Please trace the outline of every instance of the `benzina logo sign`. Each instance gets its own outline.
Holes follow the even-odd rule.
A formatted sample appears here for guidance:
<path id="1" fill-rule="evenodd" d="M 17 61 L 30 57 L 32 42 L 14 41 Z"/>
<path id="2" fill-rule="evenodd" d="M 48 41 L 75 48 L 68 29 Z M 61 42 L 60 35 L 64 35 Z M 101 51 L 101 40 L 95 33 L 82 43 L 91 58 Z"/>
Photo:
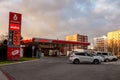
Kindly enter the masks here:
<path id="1" fill-rule="evenodd" d="M 12 24 L 11 22 L 10 26 L 10 30 L 20 30 L 20 25 L 18 24 Z"/>
<path id="2" fill-rule="evenodd" d="M 21 24 L 21 14 L 17 13 L 10 12 L 9 21 L 11 23 L 16 23 Z"/>
<path id="3" fill-rule="evenodd" d="M 19 50 L 16 50 L 12 51 L 12 54 L 13 56 L 19 54 Z"/>

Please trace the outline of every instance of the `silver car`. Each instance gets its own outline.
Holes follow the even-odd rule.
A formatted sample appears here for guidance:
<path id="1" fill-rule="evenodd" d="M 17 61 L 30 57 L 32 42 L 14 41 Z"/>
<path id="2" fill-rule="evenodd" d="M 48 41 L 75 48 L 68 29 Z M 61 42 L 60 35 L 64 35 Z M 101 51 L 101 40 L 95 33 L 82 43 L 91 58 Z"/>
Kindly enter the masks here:
<path id="1" fill-rule="evenodd" d="M 94 54 L 90 54 L 86 52 L 72 52 L 72 53 L 69 58 L 69 59 L 72 63 L 77 64 L 85 62 L 88 62 L 96 64 L 100 64 L 104 59 L 102 57 L 93 55 Z"/>
<path id="2" fill-rule="evenodd" d="M 109 52 L 96 52 L 96 55 L 103 57 L 104 61 L 105 62 L 114 61 L 118 60 L 117 56 L 116 56 Z"/>

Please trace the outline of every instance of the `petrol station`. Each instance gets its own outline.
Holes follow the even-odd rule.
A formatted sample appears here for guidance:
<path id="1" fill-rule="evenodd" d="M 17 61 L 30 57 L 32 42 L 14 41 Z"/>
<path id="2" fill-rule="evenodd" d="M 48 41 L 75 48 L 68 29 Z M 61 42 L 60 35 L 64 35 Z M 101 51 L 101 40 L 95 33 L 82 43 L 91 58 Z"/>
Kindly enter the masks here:
<path id="1" fill-rule="evenodd" d="M 22 18 L 22 14 L 18 13 L 10 12 L 9 15 L 9 27 L 8 42 L 7 57 L 8 60 L 19 60 L 21 55 L 25 56 L 26 57 L 36 57 L 34 56 L 39 57 L 42 53 L 45 56 L 56 56 L 69 55 L 70 52 L 74 50 L 76 46 L 81 46 L 81 45 L 85 47 L 87 47 L 84 49 L 87 49 L 88 45 L 90 45 L 90 43 L 86 41 L 87 42 L 73 41 L 65 40 L 53 39 L 37 38 L 33 38 L 20 41 L 21 33 L 21 28 Z"/>
<path id="2" fill-rule="evenodd" d="M 67 53 L 71 53 L 69 52 L 74 51 L 75 47 L 76 46 L 83 45 L 87 47 L 87 46 L 91 44 L 88 42 L 83 42 L 69 41 L 64 40 L 52 39 L 38 38 L 30 38 L 32 39 L 27 39 L 22 41 L 23 56 L 28 56 L 28 55 L 33 57 L 37 56 L 37 51 L 38 49 L 41 50 L 42 53 L 44 53 L 44 56 L 63 56 L 64 55 L 65 56 L 69 54 Z M 28 51 L 30 52 L 27 52 Z"/>

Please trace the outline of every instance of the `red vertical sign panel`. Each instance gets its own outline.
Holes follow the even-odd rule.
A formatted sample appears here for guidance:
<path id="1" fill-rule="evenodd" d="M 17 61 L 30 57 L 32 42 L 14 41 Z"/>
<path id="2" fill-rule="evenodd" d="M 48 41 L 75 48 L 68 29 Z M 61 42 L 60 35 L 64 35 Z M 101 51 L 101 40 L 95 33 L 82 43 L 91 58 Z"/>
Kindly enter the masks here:
<path id="1" fill-rule="evenodd" d="M 21 25 L 22 15 L 18 13 L 10 12 L 9 15 L 9 33 L 8 44 L 7 59 L 10 60 L 18 60 L 20 57 L 20 44 L 21 30 Z"/>
<path id="2" fill-rule="evenodd" d="M 8 51 L 7 58 L 9 60 L 18 60 L 20 57 L 20 48 L 18 47 L 19 48 L 8 47 Z"/>
<path id="3" fill-rule="evenodd" d="M 10 12 L 9 15 L 9 23 L 14 23 L 21 24 L 21 18 L 22 20 L 21 15 L 22 14 L 18 13 Z"/>

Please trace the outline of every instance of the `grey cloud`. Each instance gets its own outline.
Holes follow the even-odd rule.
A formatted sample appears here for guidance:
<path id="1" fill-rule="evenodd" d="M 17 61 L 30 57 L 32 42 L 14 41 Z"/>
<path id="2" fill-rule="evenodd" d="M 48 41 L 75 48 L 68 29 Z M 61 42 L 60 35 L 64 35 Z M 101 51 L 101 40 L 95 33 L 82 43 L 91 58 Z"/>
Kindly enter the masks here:
<path id="1" fill-rule="evenodd" d="M 55 38 L 64 39 L 65 36 L 68 35 L 79 33 L 80 34 L 84 34 L 89 36 L 89 41 L 92 42 L 92 39 L 95 37 L 101 36 L 105 34 L 107 34 L 107 32 L 115 30 L 119 28 L 120 24 L 119 21 L 120 23 L 119 15 L 120 17 L 120 9 L 119 11 L 120 5 L 119 7 L 120 1 L 118 0 L 114 0 L 116 1 L 110 0 L 19 0 L 18 2 L 13 0 L 6 2 L 2 0 L 2 3 L 0 3 L 0 7 L 2 8 L 0 11 L 2 15 L 0 21 L 3 24 L 0 24 L 0 26 L 5 26 L 7 27 L 0 29 L 6 31 L 7 29 L 8 24 L 6 24 L 8 15 L 6 16 L 9 11 L 13 11 L 22 13 L 23 14 L 22 33 L 23 37 L 38 37 L 51 38 Z M 16 5 L 12 5 L 15 4 L 16 2 Z M 106 8 L 106 9 L 103 8 L 107 7 Z M 111 7 L 113 8 L 108 8 Z"/>
<path id="2" fill-rule="evenodd" d="M 52 3 L 44 2 L 39 1 L 37 2 L 39 5 L 35 5 L 35 3 L 30 2 L 32 3 L 30 4 L 35 6 L 31 6 L 29 5 L 30 10 L 34 10 L 30 12 L 34 13 L 33 16 L 36 17 L 38 16 L 35 15 L 39 15 L 38 19 L 39 18 L 42 18 L 37 20 L 43 21 L 47 24 L 49 25 L 49 29 L 44 30 L 44 32 L 40 32 L 44 34 L 41 34 L 42 37 L 44 37 L 44 35 L 49 35 L 50 38 L 55 38 L 57 36 L 64 38 L 66 34 L 67 35 L 76 33 L 85 34 L 89 36 L 91 42 L 92 40 L 92 38 L 95 37 L 100 36 L 105 34 L 109 31 L 117 29 L 118 27 L 116 28 L 112 26 L 116 25 L 114 26 L 118 26 L 120 25 L 119 23 L 115 24 L 114 23 L 115 21 L 118 22 L 120 21 L 118 19 L 113 22 L 113 20 L 111 17 L 113 14 L 113 16 L 117 14 L 118 12 L 117 10 L 116 13 L 112 13 L 107 10 L 98 14 L 99 13 L 94 13 L 94 5 L 96 3 L 91 0 L 76 0 L 76 2 L 71 0 L 70 0 L 69 5 L 66 6 L 65 4 L 68 4 L 65 0 L 60 2 L 56 0 L 56 1 Z M 84 12 L 80 12 L 82 11 L 78 8 L 76 8 L 76 4 L 74 3 L 77 3 L 79 5 L 85 6 Z M 109 2 L 105 1 L 107 5 L 108 4 L 108 2 L 110 6 L 111 4 L 115 9 L 116 7 L 116 2 L 114 3 Z M 50 24 L 52 20 L 54 27 Z M 40 25 L 41 30 L 40 31 L 43 31 L 42 27 Z M 69 21 L 71 20 L 72 17 L 73 19 L 73 21 Z M 54 30 L 50 30 L 51 27 Z M 29 11 L 29 9 L 27 8 L 28 13 Z M 34 35 L 41 33 L 39 32 L 38 33 Z M 54 5 L 54 3 L 56 4 L 58 5 Z M 41 4 L 43 5 L 39 6 Z M 108 20 L 106 18 L 107 16 Z M 73 2 L 72 4 L 70 3 Z M 46 6 L 47 4 L 47 8 Z M 115 17 L 114 19 L 116 19 Z M 37 26 L 39 26 L 38 24 Z M 54 35 L 55 37 L 53 37 Z M 110 19 L 111 18 L 111 21 Z M 39 21 L 38 22 L 39 24 Z"/>

